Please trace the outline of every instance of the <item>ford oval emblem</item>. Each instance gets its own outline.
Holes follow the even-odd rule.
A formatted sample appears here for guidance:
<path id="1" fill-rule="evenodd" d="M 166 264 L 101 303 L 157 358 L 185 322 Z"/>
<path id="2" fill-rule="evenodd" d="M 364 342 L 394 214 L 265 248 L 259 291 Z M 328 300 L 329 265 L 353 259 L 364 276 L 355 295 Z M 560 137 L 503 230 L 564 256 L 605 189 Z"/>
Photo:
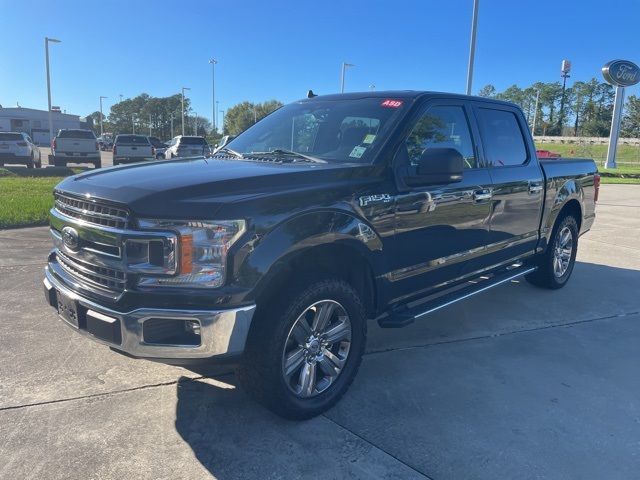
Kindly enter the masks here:
<path id="1" fill-rule="evenodd" d="M 607 63 L 602 69 L 603 78 L 612 85 L 620 87 L 626 87 L 634 85 L 640 82 L 640 68 L 632 62 L 625 60 L 615 60 Z"/>
<path id="2" fill-rule="evenodd" d="M 79 238 L 78 232 L 72 227 L 67 226 L 62 229 L 62 240 L 64 245 L 70 250 L 74 251 L 78 249 L 80 243 Z"/>

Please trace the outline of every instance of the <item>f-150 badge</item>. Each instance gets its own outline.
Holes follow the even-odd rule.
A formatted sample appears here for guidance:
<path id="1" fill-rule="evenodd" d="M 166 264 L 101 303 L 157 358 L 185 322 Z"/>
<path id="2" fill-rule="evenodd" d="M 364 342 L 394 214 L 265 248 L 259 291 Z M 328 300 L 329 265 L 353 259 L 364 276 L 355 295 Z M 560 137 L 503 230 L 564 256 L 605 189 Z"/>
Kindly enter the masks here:
<path id="1" fill-rule="evenodd" d="M 378 203 L 388 203 L 392 201 L 391 195 L 387 194 L 378 194 L 374 195 L 371 195 L 359 197 L 359 203 L 361 207 L 367 206 L 371 204 Z"/>

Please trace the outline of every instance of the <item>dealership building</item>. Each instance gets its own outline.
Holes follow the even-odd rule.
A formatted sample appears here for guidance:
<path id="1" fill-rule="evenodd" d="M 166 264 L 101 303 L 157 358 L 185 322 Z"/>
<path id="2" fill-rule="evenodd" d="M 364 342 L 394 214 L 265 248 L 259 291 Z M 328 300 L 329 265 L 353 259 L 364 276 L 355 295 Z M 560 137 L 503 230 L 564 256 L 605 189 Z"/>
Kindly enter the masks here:
<path id="1" fill-rule="evenodd" d="M 49 133 L 49 118 L 47 110 L 38 110 L 29 108 L 17 107 L 6 108 L 0 107 L 0 132 L 24 132 L 31 136 L 35 143 L 41 145 L 49 145 L 51 141 Z M 78 115 L 67 114 L 52 110 L 51 114 L 54 136 L 59 129 L 80 128 L 87 128 Z"/>

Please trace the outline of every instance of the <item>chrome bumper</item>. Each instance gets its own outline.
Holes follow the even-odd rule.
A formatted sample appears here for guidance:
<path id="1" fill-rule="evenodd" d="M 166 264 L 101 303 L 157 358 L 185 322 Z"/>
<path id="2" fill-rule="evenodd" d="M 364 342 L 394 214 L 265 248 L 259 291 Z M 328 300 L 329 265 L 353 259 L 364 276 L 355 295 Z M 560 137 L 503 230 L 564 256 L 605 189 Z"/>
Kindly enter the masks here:
<path id="1" fill-rule="evenodd" d="M 45 270 L 44 286 L 46 299 L 50 305 L 57 308 L 56 297 L 57 291 L 74 301 L 95 318 L 120 325 L 121 341 L 118 345 L 97 337 L 87 330 L 64 321 L 67 325 L 98 342 L 137 357 L 161 359 L 200 359 L 212 357 L 232 356 L 240 354 L 244 351 L 245 344 L 255 309 L 255 305 L 226 310 L 183 310 L 142 308 L 123 313 L 112 310 L 84 298 L 68 288 L 54 276 L 47 266 Z M 152 319 L 172 319 L 198 322 L 200 327 L 200 345 L 150 344 L 144 340 L 144 322 Z"/>

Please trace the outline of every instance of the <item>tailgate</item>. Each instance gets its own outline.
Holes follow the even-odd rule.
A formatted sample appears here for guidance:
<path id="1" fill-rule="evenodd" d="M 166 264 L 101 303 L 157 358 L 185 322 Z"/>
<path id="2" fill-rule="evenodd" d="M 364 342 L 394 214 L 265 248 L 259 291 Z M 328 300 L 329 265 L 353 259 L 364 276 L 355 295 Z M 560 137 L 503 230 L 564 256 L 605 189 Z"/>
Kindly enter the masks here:
<path id="1" fill-rule="evenodd" d="M 96 140 L 91 139 L 73 138 L 56 138 L 56 150 L 62 153 L 93 153 L 97 151 L 96 146 Z"/>
<path id="2" fill-rule="evenodd" d="M 144 158 L 148 157 L 152 157 L 152 147 L 149 145 L 123 145 L 119 144 L 116 146 L 117 150 L 117 157 L 140 157 Z"/>

